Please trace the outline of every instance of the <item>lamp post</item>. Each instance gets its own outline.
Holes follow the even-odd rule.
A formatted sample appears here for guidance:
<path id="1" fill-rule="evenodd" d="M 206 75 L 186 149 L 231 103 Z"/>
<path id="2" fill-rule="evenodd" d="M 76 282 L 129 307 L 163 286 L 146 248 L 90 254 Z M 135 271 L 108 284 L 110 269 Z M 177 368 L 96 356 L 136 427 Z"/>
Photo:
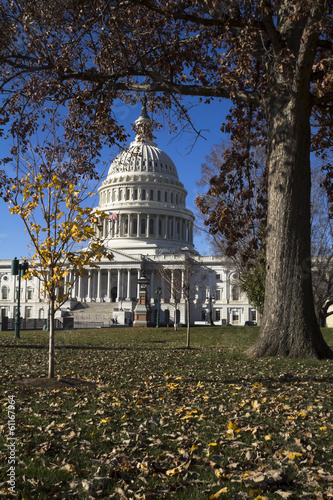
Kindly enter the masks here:
<path id="1" fill-rule="evenodd" d="M 157 293 L 157 306 L 156 323 L 156 328 L 159 328 L 159 324 L 160 308 L 160 304 L 161 294 L 162 290 L 161 287 L 157 286 L 155 292 L 156 295 Z"/>
<path id="2" fill-rule="evenodd" d="M 21 282 L 21 278 L 25 275 L 29 268 L 28 262 L 25 260 L 21 265 L 19 260 L 15 257 L 11 264 L 11 274 L 17 276 L 18 276 L 18 284 L 17 305 L 15 323 L 15 330 L 14 339 L 20 339 L 20 294 Z"/>

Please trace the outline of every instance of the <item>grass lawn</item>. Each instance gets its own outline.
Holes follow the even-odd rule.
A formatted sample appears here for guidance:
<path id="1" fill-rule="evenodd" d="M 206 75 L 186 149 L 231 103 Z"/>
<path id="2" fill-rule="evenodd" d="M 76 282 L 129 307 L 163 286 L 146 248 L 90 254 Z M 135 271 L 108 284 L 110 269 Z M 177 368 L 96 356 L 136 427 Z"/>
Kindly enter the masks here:
<path id="1" fill-rule="evenodd" d="M 42 377 L 47 375 L 48 333 L 22 331 L 20 340 L 13 340 L 13 332 L 0 332 L 1 407 L 0 458 L 2 474 L 0 480 L 0 497 L 32 499 L 98 498 L 135 499 L 175 498 L 180 499 L 333 499 L 333 404 L 333 361 L 272 359 L 248 360 L 242 352 L 254 342 L 257 328 L 196 327 L 192 329 L 191 350 L 185 350 L 186 330 L 121 328 L 90 330 L 60 331 L 56 333 L 56 374 L 70 382 L 56 388 L 22 386 L 19 379 Z M 333 330 L 325 329 L 324 336 L 333 348 Z M 72 382 L 79 378 L 91 383 L 86 388 Z M 16 492 L 11 494 L 6 481 L 11 478 Z"/>

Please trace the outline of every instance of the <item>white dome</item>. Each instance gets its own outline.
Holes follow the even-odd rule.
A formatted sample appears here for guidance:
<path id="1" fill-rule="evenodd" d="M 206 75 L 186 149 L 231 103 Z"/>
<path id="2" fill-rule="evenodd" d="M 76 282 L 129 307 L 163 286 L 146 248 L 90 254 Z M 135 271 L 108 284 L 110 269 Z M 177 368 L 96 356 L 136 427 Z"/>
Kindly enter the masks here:
<path id="1" fill-rule="evenodd" d="M 175 165 L 169 156 L 159 148 L 156 143 L 146 141 L 145 142 L 135 141 L 131 143 L 129 148 L 120 153 L 112 163 L 108 172 L 108 177 L 121 172 L 139 172 L 159 174 L 169 177 L 174 178 L 178 180 L 178 174 Z"/>
<path id="2" fill-rule="evenodd" d="M 136 137 L 129 147 L 120 153 L 111 164 L 106 178 L 99 189 L 100 200 L 98 209 L 110 213 L 110 220 L 104 223 L 103 236 L 107 238 L 107 245 L 112 249 L 125 249 L 134 253 L 154 253 L 163 249 L 188 248 L 193 249 L 193 225 L 194 217 L 192 212 L 186 208 L 186 201 L 187 191 L 179 180 L 177 170 L 174 163 L 168 155 L 159 148 L 156 143 L 151 140 L 151 123 L 144 105 L 140 118 L 136 121 L 137 129 Z"/>

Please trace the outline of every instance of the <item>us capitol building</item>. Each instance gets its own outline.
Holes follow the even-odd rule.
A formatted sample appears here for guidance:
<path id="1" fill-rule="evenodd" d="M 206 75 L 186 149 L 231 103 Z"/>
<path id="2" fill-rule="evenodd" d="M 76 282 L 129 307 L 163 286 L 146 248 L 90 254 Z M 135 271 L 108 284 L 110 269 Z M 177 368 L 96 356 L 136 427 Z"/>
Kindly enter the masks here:
<path id="1" fill-rule="evenodd" d="M 100 261 L 97 268 L 87 269 L 74 285 L 69 299 L 57 313 L 58 327 L 105 327 L 117 324 L 133 324 L 139 297 L 140 281 L 145 283 L 147 307 L 151 324 L 169 325 L 186 323 L 185 283 L 190 296 L 190 320 L 192 324 L 221 324 L 243 325 L 247 321 L 257 321 L 256 311 L 239 289 L 236 273 L 226 258 L 218 256 L 200 256 L 195 250 L 193 242 L 194 214 L 186 208 L 187 192 L 179 178 L 175 164 L 151 139 L 151 122 L 144 103 L 140 116 L 136 122 L 136 136 L 134 141 L 116 157 L 99 189 L 99 210 L 106 212 L 108 216 L 98 234 L 113 254 L 113 260 Z M 39 281 L 35 278 L 21 281 L 20 308 L 23 328 L 39 328 L 45 326 L 48 309 L 45 297 L 41 295 Z M 1 260 L 0 265 L 0 305 L 3 330 L 14 321 L 16 311 L 18 278 L 11 275 L 11 260 Z M 187 255 L 192 260 L 190 273 L 186 269 Z"/>

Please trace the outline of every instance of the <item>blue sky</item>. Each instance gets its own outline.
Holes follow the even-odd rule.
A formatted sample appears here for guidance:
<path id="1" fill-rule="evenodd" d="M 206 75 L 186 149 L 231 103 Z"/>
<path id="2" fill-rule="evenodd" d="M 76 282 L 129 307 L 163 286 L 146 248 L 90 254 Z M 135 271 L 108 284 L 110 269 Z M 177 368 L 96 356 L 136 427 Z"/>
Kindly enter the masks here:
<path id="1" fill-rule="evenodd" d="M 220 128 L 231 103 L 227 101 L 220 102 L 216 100 L 208 104 L 199 104 L 191 109 L 191 118 L 197 130 L 202 130 L 202 134 L 206 139 L 199 138 L 192 149 L 194 133 L 184 133 L 176 138 L 170 134 L 167 124 L 155 134 L 158 146 L 168 154 L 174 162 L 177 168 L 179 177 L 188 192 L 186 207 L 195 212 L 194 200 L 198 192 L 197 182 L 200 178 L 201 165 L 204 161 L 212 146 L 220 141 L 222 137 Z M 24 232 L 23 223 L 17 215 L 10 215 L 7 204 L 0 200 L 1 219 L 0 224 L 0 259 L 8 259 L 29 257 L 30 252 L 27 247 L 29 243 L 29 238 Z M 129 142 L 134 139 L 134 134 L 131 130 L 131 124 L 140 116 L 141 105 L 130 106 L 120 103 L 114 110 L 118 121 L 124 124 L 131 135 Z M 208 253 L 208 244 L 204 233 L 195 234 L 195 247 L 202 254 Z M 103 154 L 103 159 L 109 165 L 118 152 L 117 148 L 112 150 L 104 149 Z M 0 141 L 1 149 L 1 155 L 5 156 L 5 151 L 11 146 L 5 141 Z M 98 204 L 98 195 L 94 201 L 96 207 Z M 196 102 L 187 98 L 187 102 Z"/>

